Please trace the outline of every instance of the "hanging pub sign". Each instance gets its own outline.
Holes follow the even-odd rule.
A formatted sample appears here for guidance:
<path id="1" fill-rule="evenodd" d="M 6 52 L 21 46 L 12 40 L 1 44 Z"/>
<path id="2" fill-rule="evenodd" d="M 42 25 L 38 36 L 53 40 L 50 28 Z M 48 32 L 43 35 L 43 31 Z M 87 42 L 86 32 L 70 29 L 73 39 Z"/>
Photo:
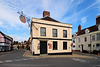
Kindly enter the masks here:
<path id="1" fill-rule="evenodd" d="M 26 18 L 22 15 L 20 15 L 19 18 L 21 21 L 21 22 L 26 23 Z"/>
<path id="2" fill-rule="evenodd" d="M 49 49 L 52 49 L 52 44 L 49 43 Z"/>

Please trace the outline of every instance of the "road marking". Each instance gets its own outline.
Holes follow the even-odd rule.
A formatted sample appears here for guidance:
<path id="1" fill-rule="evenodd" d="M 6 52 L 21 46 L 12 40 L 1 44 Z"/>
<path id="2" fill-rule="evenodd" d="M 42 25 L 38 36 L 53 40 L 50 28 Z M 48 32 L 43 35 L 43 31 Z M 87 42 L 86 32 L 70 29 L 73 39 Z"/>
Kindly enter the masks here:
<path id="1" fill-rule="evenodd" d="M 71 58 L 75 61 L 78 61 L 82 63 L 89 63 L 89 61 L 81 59 L 75 58 Z"/>
<path id="2" fill-rule="evenodd" d="M 0 61 L 0 63 L 3 63 L 3 61 Z"/>
<path id="3" fill-rule="evenodd" d="M 14 59 L 14 61 L 23 61 L 20 59 Z"/>
<path id="4" fill-rule="evenodd" d="M 11 60 L 6 60 L 3 62 L 14 62 Z"/>
<path id="5" fill-rule="evenodd" d="M 24 57 L 26 53 L 26 50 L 23 55 Z"/>
<path id="6" fill-rule="evenodd" d="M 24 58 L 21 60 L 30 60 L 25 58 Z"/>

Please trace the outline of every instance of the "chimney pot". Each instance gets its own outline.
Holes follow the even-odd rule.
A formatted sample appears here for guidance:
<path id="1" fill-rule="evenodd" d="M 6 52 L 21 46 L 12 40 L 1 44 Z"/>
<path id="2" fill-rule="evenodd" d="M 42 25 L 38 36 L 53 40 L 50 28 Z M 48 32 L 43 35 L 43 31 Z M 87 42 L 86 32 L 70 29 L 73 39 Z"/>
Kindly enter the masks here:
<path id="1" fill-rule="evenodd" d="M 81 31 L 81 25 L 79 25 L 78 28 L 78 32 Z"/>
<path id="2" fill-rule="evenodd" d="M 43 17 L 48 16 L 50 16 L 50 12 L 46 11 L 43 12 Z"/>
<path id="3" fill-rule="evenodd" d="M 96 25 L 99 24 L 100 24 L 100 15 L 96 17 Z"/>

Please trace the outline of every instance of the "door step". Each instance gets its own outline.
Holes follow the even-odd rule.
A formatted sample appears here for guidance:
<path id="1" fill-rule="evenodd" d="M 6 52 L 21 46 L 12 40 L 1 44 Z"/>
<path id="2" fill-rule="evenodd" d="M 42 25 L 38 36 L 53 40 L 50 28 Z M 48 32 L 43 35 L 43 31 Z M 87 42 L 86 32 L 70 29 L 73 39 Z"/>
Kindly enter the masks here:
<path id="1" fill-rule="evenodd" d="M 40 56 L 48 56 L 48 54 L 40 54 Z"/>

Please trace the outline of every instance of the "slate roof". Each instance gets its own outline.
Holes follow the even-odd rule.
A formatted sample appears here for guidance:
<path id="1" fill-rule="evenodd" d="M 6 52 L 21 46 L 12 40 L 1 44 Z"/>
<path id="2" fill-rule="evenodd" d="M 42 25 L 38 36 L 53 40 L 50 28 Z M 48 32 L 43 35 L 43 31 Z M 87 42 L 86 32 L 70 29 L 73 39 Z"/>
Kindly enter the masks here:
<path id="1" fill-rule="evenodd" d="M 62 23 L 48 16 L 45 17 L 41 18 L 41 20 L 45 20 L 50 21 Z"/>
<path id="2" fill-rule="evenodd" d="M 98 30 L 98 26 L 100 25 L 95 25 L 90 27 L 80 30 L 82 31 L 76 32 L 77 36 L 85 34 L 85 30 L 88 29 L 89 31 L 89 33 L 94 32 Z"/>

